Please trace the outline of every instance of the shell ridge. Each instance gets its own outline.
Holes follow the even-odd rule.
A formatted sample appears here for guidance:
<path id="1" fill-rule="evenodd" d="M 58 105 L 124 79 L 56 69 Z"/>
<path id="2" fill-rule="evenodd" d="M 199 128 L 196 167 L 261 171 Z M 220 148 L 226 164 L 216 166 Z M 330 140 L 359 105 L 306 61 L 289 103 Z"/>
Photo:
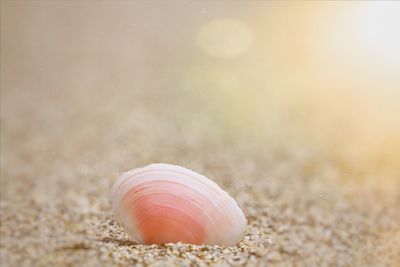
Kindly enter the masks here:
<path id="1" fill-rule="evenodd" d="M 219 201 L 220 203 L 221 199 L 219 195 L 213 196 L 214 200 L 218 200 L 218 202 L 213 201 L 208 195 L 203 192 L 205 191 L 200 189 L 185 183 L 186 184 L 177 183 L 178 182 L 168 180 L 168 182 L 172 183 L 176 183 L 182 185 L 180 186 L 184 186 L 196 192 L 200 195 L 201 195 L 203 199 L 207 200 L 208 203 L 213 206 L 212 210 L 218 209 L 218 206 L 220 206 Z M 131 187 L 131 189 L 135 187 L 139 187 L 143 184 L 149 182 L 164 181 L 166 180 L 161 178 L 159 179 L 155 179 L 150 181 L 146 181 Z M 216 213 L 209 211 L 207 211 L 208 216 L 212 218 L 212 224 L 217 225 L 219 224 L 215 223 L 214 214 Z M 205 220 L 205 218 L 202 218 L 202 220 Z"/>
<path id="2" fill-rule="evenodd" d="M 153 181 L 163 181 L 167 180 L 173 182 L 177 179 L 175 179 L 171 177 L 165 176 L 165 174 L 161 172 L 152 172 L 153 176 L 148 176 L 144 175 L 139 177 L 131 177 L 130 181 L 127 181 L 125 184 L 126 189 L 122 192 L 115 192 L 116 195 L 117 193 L 117 201 L 120 202 L 124 196 L 128 193 L 130 189 L 146 182 Z M 197 186 L 191 186 L 188 184 L 190 180 L 190 179 L 185 179 L 186 176 L 182 173 L 174 173 L 179 175 L 180 176 L 177 176 L 186 180 L 181 181 L 185 181 L 185 185 L 204 195 L 204 192 L 208 192 L 213 194 L 213 198 L 217 198 L 220 196 L 221 192 L 212 191 L 200 190 L 202 189 L 195 187 Z M 204 187 L 204 183 L 201 183 L 203 182 L 197 180 L 197 185 L 201 187 Z M 208 189 L 208 187 L 205 188 Z"/>
<path id="3" fill-rule="evenodd" d="M 162 192 L 143 192 L 150 187 L 147 187 L 138 189 L 144 194 L 139 196 L 133 194 L 134 193 L 138 193 L 138 191 L 132 191 L 132 196 L 125 202 L 129 202 L 129 206 L 123 208 L 128 209 L 135 205 L 135 202 L 139 201 L 140 199 L 149 195 L 172 195 L 180 198 L 184 200 L 189 202 L 201 210 L 202 206 L 199 203 L 194 197 L 189 197 L 190 194 L 184 195 L 179 194 L 175 192 L 168 192 L 170 193 Z M 210 211 L 210 209 L 205 209 L 203 213 L 201 214 L 201 218 L 197 220 L 202 224 L 207 226 L 209 228 L 213 229 L 213 227 L 217 227 L 216 221 L 213 215 Z M 200 201 L 207 201 L 213 207 L 213 211 L 216 206 L 207 196 L 201 195 L 203 199 Z M 185 184 L 181 184 L 174 182 L 169 183 L 174 183 L 192 190 L 197 193 L 199 193 L 193 189 L 196 189 L 189 187 Z M 211 225 L 207 224 L 207 220 Z M 135 187 L 141 187 L 139 185 Z M 135 188 L 134 186 L 131 190 Z"/>
<path id="4" fill-rule="evenodd" d="M 219 187 L 215 182 L 208 178 L 202 175 L 188 169 L 182 167 L 178 167 L 182 170 L 190 173 L 193 175 L 188 175 L 187 173 L 175 171 L 176 170 L 166 169 L 160 169 L 156 170 L 148 168 L 153 165 L 158 166 L 174 166 L 172 165 L 163 163 L 159 163 L 157 164 L 152 164 L 146 167 L 141 168 L 139 169 L 143 172 L 136 172 L 130 171 L 123 174 L 128 174 L 127 175 L 124 180 L 120 185 L 115 187 L 115 190 L 117 190 L 128 182 L 132 178 L 136 177 L 136 179 L 139 179 L 143 177 L 147 174 L 159 171 L 162 172 L 171 172 L 175 174 L 180 174 L 184 176 L 187 176 L 205 184 L 209 186 L 212 190 L 213 191 L 218 194 L 220 192 L 218 192 L 220 188 Z"/>
<path id="5" fill-rule="evenodd" d="M 126 179 L 126 181 L 124 185 L 128 188 L 134 186 L 137 182 L 139 185 L 141 179 L 151 180 L 155 180 L 157 178 L 148 176 L 150 173 L 156 175 L 162 175 L 166 174 L 162 172 L 165 170 L 151 170 L 151 171 L 144 173 L 137 174 L 141 176 L 130 176 L 130 177 Z M 189 176 L 184 173 L 178 172 L 173 172 L 173 174 L 179 174 L 181 178 L 184 177 L 194 178 L 196 181 L 203 185 L 205 185 L 205 183 L 203 183 L 204 179 L 196 179 L 195 177 Z M 220 189 L 217 184 L 213 182 L 213 185 L 210 187 L 206 186 L 206 187 L 213 190 L 209 190 L 217 195 L 221 195 L 219 191 Z M 170 179 L 172 178 L 166 176 L 164 177 L 160 177 L 157 179 Z M 126 193 L 127 189 L 124 189 L 125 193 Z M 204 178 L 209 180 L 209 179 L 204 177 Z M 190 179 L 186 179 L 184 180 L 188 180 Z"/>

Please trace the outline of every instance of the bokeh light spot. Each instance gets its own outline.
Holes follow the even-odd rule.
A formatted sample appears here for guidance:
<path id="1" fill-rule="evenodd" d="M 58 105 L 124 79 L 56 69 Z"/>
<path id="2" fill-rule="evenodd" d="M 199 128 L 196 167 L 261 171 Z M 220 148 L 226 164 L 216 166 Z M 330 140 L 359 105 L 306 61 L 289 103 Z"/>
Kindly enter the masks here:
<path id="1" fill-rule="evenodd" d="M 253 41 L 253 34 L 250 28 L 238 20 L 226 19 L 218 19 L 205 24 L 199 31 L 197 37 L 197 43 L 204 53 L 210 56 L 226 58 L 238 56 L 246 51 L 251 45 Z"/>

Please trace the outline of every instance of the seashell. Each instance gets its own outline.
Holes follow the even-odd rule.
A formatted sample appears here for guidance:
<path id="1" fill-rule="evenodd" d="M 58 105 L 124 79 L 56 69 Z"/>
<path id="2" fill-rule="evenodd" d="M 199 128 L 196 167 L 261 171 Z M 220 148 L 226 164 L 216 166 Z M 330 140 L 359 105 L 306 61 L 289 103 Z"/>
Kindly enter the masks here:
<path id="1" fill-rule="evenodd" d="M 114 211 L 134 240 L 144 244 L 159 244 L 180 242 L 198 244 L 233 246 L 243 238 L 247 223 L 245 216 L 235 200 L 211 180 L 191 170 L 175 165 L 159 163 L 135 169 L 122 174 L 113 185 L 111 197 Z"/>

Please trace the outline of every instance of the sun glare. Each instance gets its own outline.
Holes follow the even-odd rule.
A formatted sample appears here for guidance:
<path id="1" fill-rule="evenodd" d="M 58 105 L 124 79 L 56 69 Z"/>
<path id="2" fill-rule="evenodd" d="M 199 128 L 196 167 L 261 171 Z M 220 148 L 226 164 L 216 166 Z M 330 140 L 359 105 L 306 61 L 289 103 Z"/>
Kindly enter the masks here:
<path id="1" fill-rule="evenodd" d="M 368 2 L 360 9 L 359 18 L 360 26 L 362 37 L 373 53 L 374 51 L 378 57 L 380 57 L 390 64 L 394 63 L 396 66 L 400 66 L 400 2 Z"/>

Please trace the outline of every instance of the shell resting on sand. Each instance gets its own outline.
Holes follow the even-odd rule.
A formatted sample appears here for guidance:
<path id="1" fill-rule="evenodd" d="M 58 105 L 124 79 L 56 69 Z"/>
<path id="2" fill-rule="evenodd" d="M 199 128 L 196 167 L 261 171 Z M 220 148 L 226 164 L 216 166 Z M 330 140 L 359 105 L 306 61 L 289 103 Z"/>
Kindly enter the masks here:
<path id="1" fill-rule="evenodd" d="M 173 165 L 159 163 L 161 164 L 153 164 L 126 172 L 117 179 L 112 188 L 112 199 L 114 212 L 121 220 L 129 233 L 136 241 L 146 244 L 160 244 L 172 242 L 182 242 L 196 244 L 202 244 L 232 246 L 236 244 L 243 238 L 247 223 L 244 214 L 234 199 L 232 198 L 215 183 L 209 179 L 188 169 Z"/>

